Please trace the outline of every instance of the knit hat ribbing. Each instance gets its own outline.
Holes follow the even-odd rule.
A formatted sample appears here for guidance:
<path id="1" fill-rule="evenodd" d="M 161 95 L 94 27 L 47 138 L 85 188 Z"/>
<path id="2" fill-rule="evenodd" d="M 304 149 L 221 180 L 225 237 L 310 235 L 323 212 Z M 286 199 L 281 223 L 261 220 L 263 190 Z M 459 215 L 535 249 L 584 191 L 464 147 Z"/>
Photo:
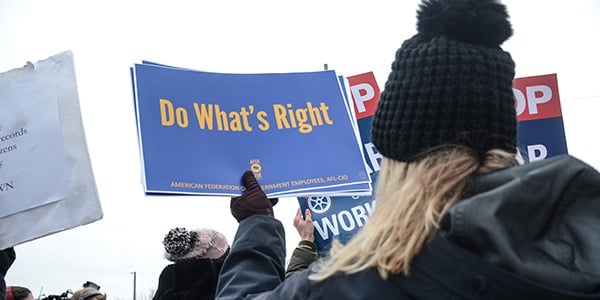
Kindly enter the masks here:
<path id="1" fill-rule="evenodd" d="M 163 241 L 165 252 L 165 258 L 171 261 L 176 262 L 191 259 L 216 259 L 221 257 L 229 249 L 229 245 L 224 235 L 212 229 L 200 229 L 189 231 L 184 228 L 177 227 L 170 230 L 165 237 Z"/>
<path id="2" fill-rule="evenodd" d="M 372 141 L 382 155 L 399 161 L 410 162 L 435 149 L 447 145 L 463 145 L 474 149 L 480 156 L 493 147 L 516 153 L 516 115 L 512 90 L 515 65 L 509 53 L 502 50 L 499 46 L 513 34 L 505 6 L 494 0 L 424 0 L 418 11 L 417 34 L 403 43 L 396 53 L 392 69 L 380 98 L 373 122 Z"/>

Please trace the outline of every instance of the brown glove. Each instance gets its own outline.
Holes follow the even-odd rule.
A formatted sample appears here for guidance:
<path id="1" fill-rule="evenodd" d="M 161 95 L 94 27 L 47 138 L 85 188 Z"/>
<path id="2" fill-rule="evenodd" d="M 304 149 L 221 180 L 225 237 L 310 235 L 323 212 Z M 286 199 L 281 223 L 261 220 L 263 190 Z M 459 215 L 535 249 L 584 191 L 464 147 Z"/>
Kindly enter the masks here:
<path id="1" fill-rule="evenodd" d="M 251 171 L 246 171 L 243 175 L 243 183 L 245 187 L 245 190 L 241 196 L 231 198 L 230 206 L 232 214 L 236 219 L 239 222 L 253 215 L 265 215 L 274 216 L 273 211 L 273 206 L 278 202 L 278 198 L 269 199 L 261 188 L 256 179 Z"/>

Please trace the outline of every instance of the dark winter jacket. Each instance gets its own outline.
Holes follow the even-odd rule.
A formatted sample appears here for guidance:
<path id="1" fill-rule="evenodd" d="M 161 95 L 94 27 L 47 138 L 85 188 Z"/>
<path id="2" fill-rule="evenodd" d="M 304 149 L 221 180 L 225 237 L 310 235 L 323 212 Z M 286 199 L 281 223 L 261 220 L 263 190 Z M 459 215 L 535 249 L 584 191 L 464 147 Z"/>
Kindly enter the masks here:
<path id="1" fill-rule="evenodd" d="M 0 300 L 4 300 L 6 296 L 6 285 L 4 279 L 8 270 L 14 261 L 16 257 L 15 250 L 11 247 L 0 251 Z"/>
<path id="2" fill-rule="evenodd" d="M 337 275 L 320 282 L 308 281 L 311 270 L 300 271 L 283 281 L 285 238 L 282 224 L 271 216 L 253 216 L 240 223 L 230 254 L 223 267 L 217 291 L 217 299 L 487 299 L 600 299 L 600 174 L 592 168 L 568 155 L 499 171 L 482 177 L 475 185 L 473 195 L 453 206 L 443 218 L 441 231 L 428 242 L 412 262 L 410 276 L 394 275 L 384 281 L 374 268 L 351 275 Z"/>
<path id="3" fill-rule="evenodd" d="M 219 272 L 227 255 L 227 252 L 221 259 L 193 259 L 182 261 L 166 266 L 161 273 L 159 279 L 159 284 L 153 300 L 210 300 L 214 299 Z"/>
<path id="4" fill-rule="evenodd" d="M 315 243 L 307 240 L 303 240 L 299 242 L 299 246 L 295 248 L 290 259 L 285 275 L 286 278 L 298 271 L 308 268 L 310 264 L 317 260 L 318 257 L 316 245 Z"/>

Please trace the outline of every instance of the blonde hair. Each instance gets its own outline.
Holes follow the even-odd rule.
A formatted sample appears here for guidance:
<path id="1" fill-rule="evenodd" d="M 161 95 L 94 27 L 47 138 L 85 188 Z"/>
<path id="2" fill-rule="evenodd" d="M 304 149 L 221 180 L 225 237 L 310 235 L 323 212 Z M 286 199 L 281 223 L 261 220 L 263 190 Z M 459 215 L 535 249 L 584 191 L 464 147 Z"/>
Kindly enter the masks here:
<path id="1" fill-rule="evenodd" d="M 71 295 L 71 300 L 79 300 L 82 295 L 89 291 L 95 290 L 95 288 L 91 287 L 88 287 L 81 289 L 73 293 L 72 297 Z M 106 294 L 100 294 L 102 295 L 96 295 L 88 298 L 85 300 L 106 300 L 107 298 Z"/>
<path id="2" fill-rule="evenodd" d="M 309 275 L 311 280 L 320 281 L 340 272 L 347 274 L 353 274 L 372 267 L 376 268 L 383 279 L 387 279 L 390 273 L 410 275 L 410 262 L 420 251 L 425 242 L 438 230 L 440 220 L 446 211 L 463 197 L 471 180 L 482 174 L 509 167 L 517 164 L 515 155 L 499 149 L 490 150 L 482 158 L 468 148 L 458 146 L 437 151 L 416 162 L 404 163 L 383 157 L 380 171 L 378 175 L 375 197 L 377 206 L 365 225 L 345 246 L 334 240 L 329 258 L 317 267 L 316 273 Z"/>

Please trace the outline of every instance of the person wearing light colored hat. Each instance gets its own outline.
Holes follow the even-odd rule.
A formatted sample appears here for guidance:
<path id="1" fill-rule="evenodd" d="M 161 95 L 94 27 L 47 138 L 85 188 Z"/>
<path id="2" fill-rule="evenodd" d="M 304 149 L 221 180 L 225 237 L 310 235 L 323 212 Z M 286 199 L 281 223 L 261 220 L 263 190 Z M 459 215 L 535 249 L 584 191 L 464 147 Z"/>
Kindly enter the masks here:
<path id="1" fill-rule="evenodd" d="M 174 299 L 183 300 L 190 299 L 197 300 L 214 299 L 218 275 L 222 264 L 229 250 L 229 245 L 224 235 L 212 229 L 205 228 L 192 230 L 178 227 L 170 230 L 163 239 L 163 244 L 165 251 L 164 257 L 173 263 L 165 267 L 159 277 L 159 284 L 153 300 L 165 300 Z"/>

